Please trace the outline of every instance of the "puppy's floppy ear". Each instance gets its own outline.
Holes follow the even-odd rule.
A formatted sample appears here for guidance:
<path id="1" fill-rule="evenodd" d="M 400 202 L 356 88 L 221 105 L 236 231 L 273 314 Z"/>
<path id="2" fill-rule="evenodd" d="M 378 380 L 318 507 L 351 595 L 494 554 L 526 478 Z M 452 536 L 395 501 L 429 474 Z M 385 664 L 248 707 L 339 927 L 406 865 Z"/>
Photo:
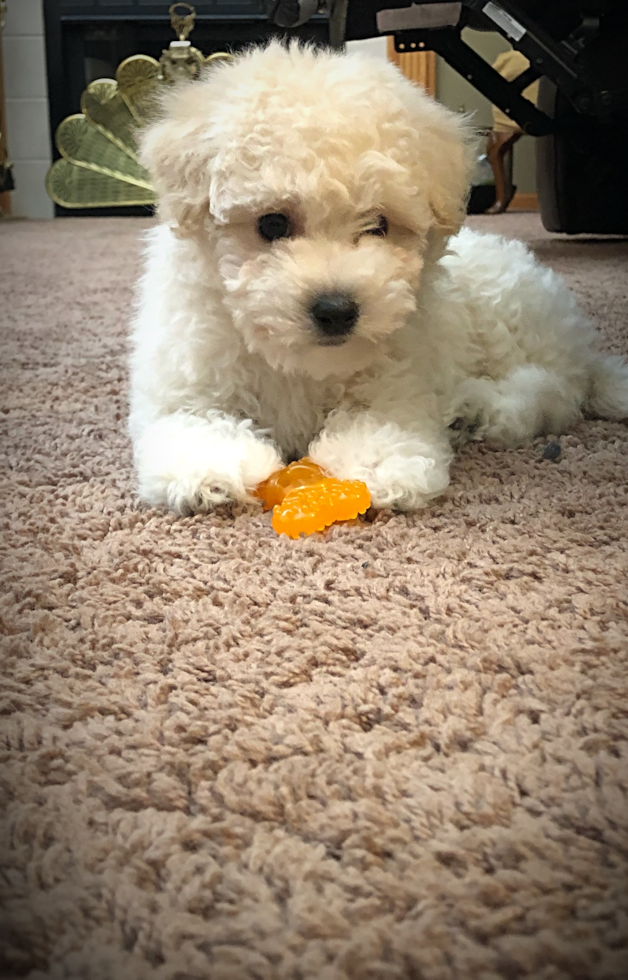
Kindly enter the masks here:
<path id="1" fill-rule="evenodd" d="M 159 200 L 159 208 L 162 218 L 169 222 L 175 232 L 184 235 L 197 229 L 209 210 L 210 165 L 213 153 L 207 104 L 207 85 L 202 82 L 179 83 L 173 92 L 167 94 L 162 103 L 161 119 L 145 130 L 140 139 L 140 161 L 149 172 Z"/>
<path id="2" fill-rule="evenodd" d="M 442 235 L 456 234 L 466 217 L 466 206 L 476 159 L 478 138 L 469 118 L 446 108 L 414 85 L 414 91 L 410 99 L 410 108 L 417 135 L 417 162 L 418 176 L 434 219 L 433 228 Z"/>

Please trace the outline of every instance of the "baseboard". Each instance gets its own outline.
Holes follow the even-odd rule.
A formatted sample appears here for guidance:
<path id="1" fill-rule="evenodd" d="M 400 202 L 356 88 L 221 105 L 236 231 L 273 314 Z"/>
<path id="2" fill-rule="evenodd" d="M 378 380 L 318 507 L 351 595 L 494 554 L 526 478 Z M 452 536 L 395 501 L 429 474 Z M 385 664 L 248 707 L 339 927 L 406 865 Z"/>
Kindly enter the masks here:
<path id="1" fill-rule="evenodd" d="M 539 209 L 538 195 L 535 193 L 522 193 L 516 192 L 509 206 L 509 211 L 538 211 Z"/>

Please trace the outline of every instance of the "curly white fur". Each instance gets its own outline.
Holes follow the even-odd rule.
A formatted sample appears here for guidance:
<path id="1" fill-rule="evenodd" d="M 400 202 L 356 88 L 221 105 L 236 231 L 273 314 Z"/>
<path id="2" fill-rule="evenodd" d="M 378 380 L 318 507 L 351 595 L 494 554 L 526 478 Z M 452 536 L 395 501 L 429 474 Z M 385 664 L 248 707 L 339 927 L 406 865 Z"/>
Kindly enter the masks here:
<path id="1" fill-rule="evenodd" d="M 473 436 L 507 448 L 522 445 L 542 431 L 562 432 L 587 410 L 610 418 L 628 416 L 628 365 L 598 351 L 596 333 L 559 277 L 540 266 L 521 243 L 461 230 L 472 150 L 464 120 L 437 104 L 387 63 L 360 55 L 344 55 L 273 43 L 212 70 L 205 79 L 173 92 L 162 119 L 146 133 L 142 152 L 160 197 L 161 224 L 149 235 L 146 267 L 132 336 L 130 425 L 142 499 L 183 513 L 206 509 L 228 499 L 247 500 L 255 486 L 290 458 L 307 453 L 335 476 L 366 481 L 375 507 L 420 508 L 447 487 L 453 445 Z M 342 345 L 324 346 L 308 312 L 313 298 L 331 292 L 348 294 L 359 304 L 359 320 Z M 259 216 L 278 211 L 290 218 L 291 236 L 267 243 L 256 230 Z M 380 214 L 389 222 L 386 238 L 366 233 Z"/>

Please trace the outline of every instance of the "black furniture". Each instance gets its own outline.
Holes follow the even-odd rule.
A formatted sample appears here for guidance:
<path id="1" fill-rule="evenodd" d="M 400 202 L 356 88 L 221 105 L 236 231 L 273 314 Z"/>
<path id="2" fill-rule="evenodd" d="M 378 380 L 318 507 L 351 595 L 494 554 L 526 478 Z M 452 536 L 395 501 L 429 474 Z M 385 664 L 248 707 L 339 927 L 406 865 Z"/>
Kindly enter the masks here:
<path id="1" fill-rule="evenodd" d="M 550 231 L 628 234 L 628 3 L 624 0 L 428 0 L 412 4 L 409 0 L 329 0 L 318 5 L 329 13 L 331 43 L 339 45 L 349 40 L 392 34 L 398 51 L 433 50 L 520 125 L 524 132 L 539 138 L 537 150 L 537 184 L 543 222 Z M 505 80 L 466 44 L 460 33 L 464 27 L 499 32 L 529 59 L 531 67 L 511 83 Z M 298 23 L 311 14 L 311 0 L 266 0 L 266 11 L 277 22 Z M 541 79 L 538 107 L 523 99 L 520 92 L 537 78 Z"/>

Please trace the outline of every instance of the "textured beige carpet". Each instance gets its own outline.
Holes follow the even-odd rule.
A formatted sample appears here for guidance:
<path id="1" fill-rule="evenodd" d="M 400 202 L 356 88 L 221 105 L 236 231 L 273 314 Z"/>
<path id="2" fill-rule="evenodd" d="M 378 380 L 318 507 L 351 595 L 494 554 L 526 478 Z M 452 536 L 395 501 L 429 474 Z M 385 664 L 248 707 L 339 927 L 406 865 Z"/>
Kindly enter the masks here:
<path id="1" fill-rule="evenodd" d="M 448 496 L 414 518 L 381 514 L 374 522 L 294 543 L 274 536 L 267 516 L 243 513 L 181 519 L 136 504 L 125 427 L 125 332 L 138 260 L 139 220 L 75 220 L 0 226 L 2 291 L 2 673 L 0 750 L 3 822 L 0 884 L 4 899 L 1 977 L 61 980 L 539 980 L 619 980 L 628 976 L 628 586 L 628 426 L 589 421 L 563 439 L 558 463 L 541 458 L 545 440 L 524 451 L 499 454 L 475 445 L 458 461 Z M 545 261 L 565 273 L 615 350 L 627 349 L 628 243 L 551 240 L 533 214 L 473 221 L 527 238 Z"/>

